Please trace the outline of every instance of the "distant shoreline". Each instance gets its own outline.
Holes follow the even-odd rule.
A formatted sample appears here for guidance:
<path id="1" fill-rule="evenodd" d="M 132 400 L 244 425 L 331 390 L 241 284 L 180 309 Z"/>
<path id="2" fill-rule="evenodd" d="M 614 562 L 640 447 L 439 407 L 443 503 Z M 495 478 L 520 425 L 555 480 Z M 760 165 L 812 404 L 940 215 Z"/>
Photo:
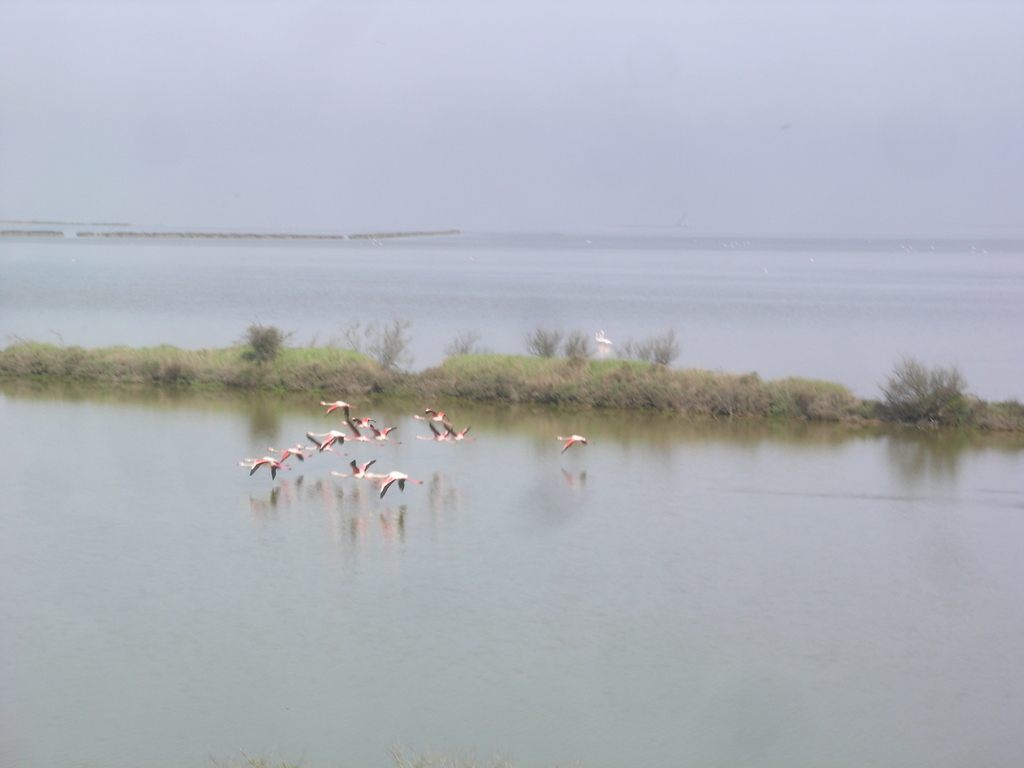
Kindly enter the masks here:
<path id="1" fill-rule="evenodd" d="M 134 231 L 128 230 L 106 231 L 78 231 L 74 236 L 80 238 L 181 239 L 242 240 L 310 240 L 319 241 L 368 240 L 455 235 L 461 234 L 459 229 L 445 230 L 384 232 L 345 234 L 256 233 L 248 232 L 160 231 Z M 0 229 L 0 237 L 54 237 L 58 238 L 71 237 L 71 233 L 62 230 L 24 229 Z"/>
<path id="2" fill-rule="evenodd" d="M 365 240 L 412 237 L 451 235 L 461 234 L 459 229 L 451 230 L 363 233 L 346 235 L 282 233 L 228 233 L 206 232 L 136 232 L 127 230 L 107 232 L 82 231 L 77 233 L 77 237 L 130 238 L 153 239 L 247 239 L 292 240 Z"/>
<path id="3" fill-rule="evenodd" d="M 639 245 L 666 250 L 716 252 L 766 252 L 837 253 L 853 252 L 909 254 L 957 254 L 980 255 L 1013 253 L 1024 255 L 1024 239 L 983 237 L 877 237 L 765 236 L 746 237 L 719 235 L 698 235 L 660 232 L 591 234 L 550 232 L 468 232 L 458 229 L 364 232 L 347 234 L 325 233 L 222 232 L 198 230 L 146 231 L 129 229 L 75 230 L 78 226 L 101 227 L 128 227 L 123 224 L 84 224 L 70 222 L 0 221 L 0 237 L 41 239 L 62 238 L 68 241 L 119 240 L 192 241 L 196 240 L 229 241 L 319 242 L 368 241 L 461 235 L 471 244 L 478 241 L 542 245 L 553 247 L 630 249 Z M 66 229 L 28 229 L 25 224 L 61 226 Z M 5 225 L 22 225 L 15 229 L 3 229 Z"/>

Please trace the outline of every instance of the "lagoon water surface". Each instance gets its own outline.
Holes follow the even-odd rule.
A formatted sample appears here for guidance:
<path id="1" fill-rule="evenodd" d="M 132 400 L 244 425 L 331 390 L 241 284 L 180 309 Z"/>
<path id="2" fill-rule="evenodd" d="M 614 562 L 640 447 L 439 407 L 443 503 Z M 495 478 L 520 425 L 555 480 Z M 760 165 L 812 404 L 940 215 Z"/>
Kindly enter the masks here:
<path id="1" fill-rule="evenodd" d="M 0 427 L 7 449 L 0 471 L 0 764 L 7 766 L 198 766 L 244 752 L 324 765 L 386 766 L 389 751 L 504 754 L 520 765 L 652 766 L 755 765 L 1011 766 L 1024 758 L 1024 452 L 1019 438 L 670 419 L 662 416 L 451 406 L 456 426 L 472 425 L 473 443 L 439 444 L 414 439 L 428 429 L 410 416 L 421 404 L 360 402 L 360 412 L 397 426 L 401 445 L 344 447 L 351 456 L 317 455 L 272 479 L 235 465 L 332 423 L 312 398 L 40 388 L 10 383 L 0 388 Z M 379 499 L 371 485 L 333 475 L 350 457 L 425 480 Z M 585 433 L 592 442 L 560 454 L 556 434 Z"/>
<path id="2" fill-rule="evenodd" d="M 438 444 L 414 439 L 429 432 L 410 415 L 430 403 L 356 403 L 366 413 L 397 427 L 401 445 L 345 447 L 350 456 L 318 455 L 271 480 L 263 469 L 251 477 L 237 462 L 337 425 L 312 398 L 137 392 L 6 382 L 0 396 L 0 766 L 199 766 L 244 753 L 358 768 L 389 765 L 389 749 L 403 744 L 407 754 L 504 753 L 518 765 L 657 766 L 1016 766 L 1024 762 L 1024 448 L 1019 437 L 682 420 L 662 416 L 444 404 L 459 427 L 472 425 L 473 442 Z M 476 331 L 495 352 L 522 352 L 525 333 L 539 325 L 637 338 L 675 328 L 683 345 L 678 365 L 836 380 L 871 398 L 900 353 L 963 369 L 972 391 L 992 400 L 1023 396 L 1024 262 L 1019 253 L 678 250 L 668 241 L 473 236 L 423 241 L 323 245 L 74 241 L 0 243 L 0 334 L 69 344 L 219 346 L 231 344 L 254 319 L 295 332 L 294 343 L 324 342 L 346 322 L 409 318 L 416 369 L 435 364 L 457 331 Z M 399 469 L 424 482 L 379 499 L 370 485 L 330 475 L 349 459 L 378 458 L 375 470 Z M 561 455 L 556 436 L 574 431 L 592 440 Z"/>

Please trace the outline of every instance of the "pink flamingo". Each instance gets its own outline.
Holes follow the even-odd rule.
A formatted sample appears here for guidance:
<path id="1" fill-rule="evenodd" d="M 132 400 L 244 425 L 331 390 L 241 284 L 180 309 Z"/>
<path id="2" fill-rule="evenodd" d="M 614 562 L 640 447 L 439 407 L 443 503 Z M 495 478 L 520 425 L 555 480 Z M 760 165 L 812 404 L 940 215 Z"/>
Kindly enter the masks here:
<path id="1" fill-rule="evenodd" d="M 311 452 L 306 454 L 303 450 L 311 448 L 297 443 L 292 448 L 282 449 L 276 449 L 272 447 L 268 447 L 269 451 L 281 453 L 280 461 L 284 461 L 290 456 L 294 456 L 300 461 L 304 461 L 304 459 L 312 456 Z"/>
<path id="2" fill-rule="evenodd" d="M 373 479 L 377 477 L 367 472 L 368 468 L 377 461 L 375 459 L 357 466 L 356 462 L 353 460 L 349 462 L 352 469 L 352 474 L 350 475 L 332 471 L 331 474 L 342 477 L 350 477 L 358 479 Z"/>
<path id="3" fill-rule="evenodd" d="M 448 421 L 444 412 L 438 412 L 427 407 L 424 412 L 429 415 L 430 418 L 418 415 L 413 415 L 417 419 L 443 423 L 448 429 L 452 428 L 452 424 Z"/>
<path id="4" fill-rule="evenodd" d="M 374 440 L 367 436 L 361 434 L 356 425 L 350 420 L 345 420 L 350 430 L 351 434 L 345 438 L 350 441 L 377 444 Z"/>
<path id="5" fill-rule="evenodd" d="M 241 466 L 246 466 L 250 468 L 250 477 L 256 472 L 258 468 L 265 465 L 270 468 L 272 479 L 276 479 L 276 473 L 279 469 L 286 470 L 292 469 L 281 461 L 277 460 L 272 457 L 264 457 L 259 459 L 246 459 L 237 463 Z"/>
<path id="6" fill-rule="evenodd" d="M 363 418 L 354 419 L 350 420 L 355 427 L 362 429 L 373 429 L 374 420 L 369 417 L 361 417 Z"/>
<path id="7" fill-rule="evenodd" d="M 471 429 L 471 427 L 467 427 L 462 430 L 456 433 L 452 433 L 451 440 L 456 441 L 474 441 L 475 438 L 466 437 L 466 433 Z"/>
<path id="8" fill-rule="evenodd" d="M 373 426 L 368 427 L 373 433 L 375 439 L 380 442 L 388 442 L 398 443 L 400 442 L 387 437 L 390 432 L 394 431 L 398 427 L 388 427 L 381 429 L 379 429 Z"/>
<path id="9" fill-rule="evenodd" d="M 341 444 L 346 440 L 346 435 L 342 432 L 335 430 L 331 430 L 326 433 L 317 433 L 307 432 L 306 435 L 308 439 L 315 443 L 319 452 L 330 450 L 330 446 L 336 444 Z M 323 438 L 319 440 L 316 438 Z"/>
<path id="10" fill-rule="evenodd" d="M 432 423 L 429 423 L 428 426 L 433 434 L 433 437 L 426 437 L 417 435 L 417 439 L 444 442 L 450 442 L 452 432 L 450 428 L 447 428 L 443 434 L 436 429 Z"/>
<path id="11" fill-rule="evenodd" d="M 343 409 L 346 419 L 349 417 L 349 409 L 354 406 L 343 401 L 338 400 L 332 403 L 321 401 L 321 406 L 327 406 L 327 410 L 325 415 L 329 415 L 333 411 L 337 409 Z"/>
<path id="12" fill-rule="evenodd" d="M 579 443 L 588 444 L 588 440 L 584 437 L 575 434 L 567 438 L 560 436 L 556 438 L 561 441 L 564 440 L 566 441 L 562 449 L 562 453 L 575 443 Z"/>
<path id="13" fill-rule="evenodd" d="M 403 473 L 397 471 L 393 471 L 382 478 L 382 483 L 380 493 L 380 498 L 383 498 L 385 494 L 392 484 L 397 483 L 400 490 L 404 491 L 406 481 L 417 484 L 423 484 L 423 481 L 413 479 Z"/>

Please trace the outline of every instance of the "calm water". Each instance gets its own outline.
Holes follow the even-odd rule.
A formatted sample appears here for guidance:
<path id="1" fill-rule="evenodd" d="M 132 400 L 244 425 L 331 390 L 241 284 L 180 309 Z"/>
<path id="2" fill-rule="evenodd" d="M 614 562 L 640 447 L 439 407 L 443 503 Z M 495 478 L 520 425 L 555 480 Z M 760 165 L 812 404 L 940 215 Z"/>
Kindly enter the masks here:
<path id="1" fill-rule="evenodd" d="M 973 391 L 986 399 L 1024 398 L 1024 253 L 913 251 L 697 251 L 674 246 L 670 239 L 467 236 L 404 241 L 285 244 L 62 240 L 47 242 L 0 242 L 0 340 L 13 336 L 86 346 L 174 344 L 193 348 L 231 345 L 254 320 L 295 332 L 293 344 L 325 343 L 350 321 L 410 320 L 415 369 L 439 363 L 445 346 L 461 331 L 475 331 L 494 352 L 522 353 L 526 334 L 539 325 L 604 333 L 615 342 L 676 329 L 684 350 L 676 365 L 740 372 L 756 371 L 766 378 L 801 376 L 842 382 L 863 397 L 878 397 L 878 388 L 901 355 L 912 354 L 928 365 L 959 365 Z"/>
<path id="2" fill-rule="evenodd" d="M 1024 757 L 1024 446 L 1021 439 L 675 420 L 657 417 L 453 406 L 456 426 L 472 425 L 476 442 L 448 445 L 415 440 L 428 429 L 409 415 L 424 404 L 361 403 L 361 411 L 397 426 L 402 445 L 346 447 L 352 457 L 426 481 L 379 499 L 366 484 L 329 475 L 347 459 L 321 454 L 272 480 L 262 470 L 252 477 L 234 463 L 333 423 L 307 398 L 115 393 L 6 384 L 0 387 L 0 428 L 7 449 L 0 473 L 0 760 L 3 766 L 200 766 L 243 750 L 324 765 L 387 766 L 390 749 L 510 755 L 519 765 L 654 766 L 1017 766 Z M 587 434 L 592 443 L 560 454 L 556 434 Z"/>
<path id="3" fill-rule="evenodd" d="M 388 749 L 509 755 L 518 765 L 653 766 L 1016 766 L 1024 762 L 1024 445 L 1019 438 L 875 432 L 522 409 L 447 408 L 477 441 L 444 446 L 414 439 L 427 429 L 410 415 L 428 404 L 360 403 L 365 412 L 397 426 L 402 445 L 347 448 L 352 457 L 426 481 L 379 500 L 367 484 L 330 476 L 346 459 L 322 454 L 273 480 L 261 471 L 251 478 L 236 462 L 333 425 L 310 399 L 150 393 L 0 385 L 0 430 L 6 450 L 0 469 L 0 766 L 199 766 L 244 752 L 361 768 L 389 765 Z M 637 338 L 675 328 L 683 343 L 680 365 L 838 380 L 871 397 L 900 354 L 961 367 L 974 391 L 988 398 L 1024 397 L 1024 258 L 1015 253 L 699 252 L 646 240 L 468 237 L 425 241 L 292 245 L 107 242 L 0 242 L 0 334 L 85 345 L 226 346 L 254 319 L 324 342 L 350 320 L 411 319 L 416 369 L 435 364 L 458 331 L 474 331 L 495 351 L 521 352 L 525 334 L 539 324 Z M 556 434 L 585 433 L 592 443 L 560 455 Z"/>

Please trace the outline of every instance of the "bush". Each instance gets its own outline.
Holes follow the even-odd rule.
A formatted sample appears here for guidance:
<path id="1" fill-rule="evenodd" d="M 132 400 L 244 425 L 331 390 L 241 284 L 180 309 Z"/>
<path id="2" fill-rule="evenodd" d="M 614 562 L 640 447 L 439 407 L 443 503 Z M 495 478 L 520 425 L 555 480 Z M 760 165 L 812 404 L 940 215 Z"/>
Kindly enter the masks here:
<path id="1" fill-rule="evenodd" d="M 883 414 L 890 420 L 915 423 L 930 422 L 939 425 L 959 425 L 969 423 L 974 400 L 965 395 L 966 382 L 956 367 L 945 368 L 938 366 L 928 369 L 913 357 L 904 357 L 894 367 L 892 374 L 881 388 L 884 395 Z"/>
<path id="2" fill-rule="evenodd" d="M 411 327 L 411 321 L 394 318 L 390 324 L 378 327 L 376 323 L 372 323 L 365 329 L 368 341 L 367 348 L 367 353 L 376 360 L 384 370 L 391 370 L 406 366 L 411 366 L 413 358 L 407 347 L 412 339 L 403 333 Z"/>
<path id="3" fill-rule="evenodd" d="M 591 355 L 590 341 L 589 336 L 583 332 L 577 330 L 569 333 L 566 339 L 563 349 L 563 356 L 569 358 L 574 357 L 587 358 Z"/>
<path id="4" fill-rule="evenodd" d="M 551 358 L 556 356 L 562 337 L 562 332 L 557 330 L 549 330 L 538 327 L 526 337 L 526 348 L 529 354 L 540 357 Z"/>
<path id="5" fill-rule="evenodd" d="M 981 426 L 989 430 L 1024 431 L 1024 405 L 1014 399 L 1010 401 L 990 403 L 987 408 L 983 408 L 978 421 Z"/>
<path id="6" fill-rule="evenodd" d="M 353 321 L 341 328 L 341 345 L 345 348 L 361 354 L 367 354 L 374 358 L 384 371 L 391 371 L 403 366 L 413 366 L 413 356 L 409 350 L 409 343 L 413 340 L 405 334 L 413 326 L 412 322 L 393 316 L 390 325 L 380 326 L 373 322 L 364 329 L 359 321 Z M 330 344 L 334 344 L 340 340 L 331 339 Z"/>
<path id="7" fill-rule="evenodd" d="M 413 358 L 407 347 L 412 339 L 404 334 L 411 326 L 411 321 L 394 318 L 389 325 L 379 325 L 375 322 L 363 328 L 360 321 L 353 321 L 342 327 L 343 343 L 347 349 L 360 353 L 364 353 L 375 359 L 383 370 L 393 370 L 405 366 L 411 366 Z"/>
<path id="8" fill-rule="evenodd" d="M 479 334 L 470 331 L 468 332 L 460 332 L 451 343 L 444 347 L 444 352 L 446 357 L 452 357 L 479 353 L 476 345 L 480 338 Z"/>
<path id="9" fill-rule="evenodd" d="M 246 357 L 259 363 L 270 363 L 277 357 L 287 337 L 275 326 L 266 327 L 259 323 L 253 323 L 248 328 L 244 337 L 244 343 L 251 348 Z"/>
<path id="10" fill-rule="evenodd" d="M 680 355 L 681 350 L 674 330 L 670 329 L 660 336 L 652 336 L 638 342 L 630 338 L 619 348 L 619 357 L 664 365 L 669 365 Z"/>

